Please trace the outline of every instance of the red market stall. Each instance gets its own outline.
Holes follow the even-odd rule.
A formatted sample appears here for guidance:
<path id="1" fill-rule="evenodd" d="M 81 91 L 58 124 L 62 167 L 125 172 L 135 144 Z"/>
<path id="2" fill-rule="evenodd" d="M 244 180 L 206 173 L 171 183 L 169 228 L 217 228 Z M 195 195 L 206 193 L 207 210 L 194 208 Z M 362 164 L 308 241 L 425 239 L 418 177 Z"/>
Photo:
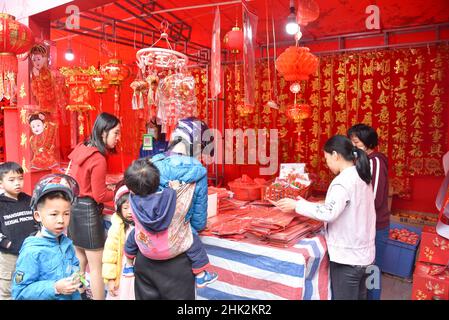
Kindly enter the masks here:
<path id="1" fill-rule="evenodd" d="M 23 45 L 1 48 L 0 57 L 14 57 L 8 64 L 1 58 L 0 160 L 19 162 L 25 171 L 25 191 L 30 194 L 37 179 L 50 172 L 64 172 L 72 149 L 89 136 L 95 118 L 101 111 L 117 115 L 122 124 L 122 135 L 117 154 L 108 156 L 108 183 L 113 187 L 122 177 L 124 171 L 153 138 L 149 129 L 151 119 L 157 117 L 168 140 L 179 119 L 195 115 L 215 130 L 215 148 L 213 158 L 203 158 L 215 199 L 208 203 L 217 210 L 209 213 L 208 228 L 201 234 L 214 269 L 221 277 L 216 283 L 197 292 L 200 299 L 331 299 L 327 249 L 323 234 L 309 221 L 290 221 L 279 228 L 245 224 L 256 217 L 246 211 L 252 208 L 276 217 L 277 212 L 266 200 L 302 196 L 321 202 L 333 177 L 323 156 L 323 146 L 332 135 L 345 134 L 353 124 L 364 123 L 375 128 L 379 138 L 379 151 L 387 156 L 389 168 L 391 221 L 400 224 L 391 231 L 385 263 L 389 273 L 406 278 L 420 278 L 413 286 L 413 299 L 433 297 L 425 291 L 425 281 L 437 276 L 447 286 L 446 271 L 428 273 L 425 263 L 443 265 L 449 258 L 444 252 L 432 261 L 428 256 L 444 247 L 431 248 L 429 238 L 438 219 L 435 198 L 445 175 L 442 158 L 449 150 L 449 20 L 449 6 L 445 0 L 400 2 L 394 6 L 387 0 L 370 1 L 316 0 L 301 1 L 273 0 L 239 1 L 212 1 L 74 0 L 69 5 L 61 1 L 41 6 L 34 4 L 22 9 L 8 4 L 5 10 L 13 15 L 20 15 L 20 31 L 0 30 L 0 39 L 21 39 Z M 300 176 L 284 175 L 280 164 L 305 164 Z M 292 34 L 286 33 L 285 27 L 290 11 L 298 29 Z M 291 232 L 289 240 L 279 244 L 274 238 L 283 232 Z M 42 132 L 33 132 L 32 121 L 42 122 Z M 111 202 L 105 210 L 113 214 L 114 206 Z M 234 198 L 219 195 L 232 190 Z M 447 295 L 437 291 L 436 296 L 447 299 Z M 241 214 L 232 215 L 233 210 L 243 210 Z M 421 261 L 415 269 L 415 256 Z M 285 263 L 281 273 L 276 267 Z M 236 223 L 243 229 L 235 232 Z"/>

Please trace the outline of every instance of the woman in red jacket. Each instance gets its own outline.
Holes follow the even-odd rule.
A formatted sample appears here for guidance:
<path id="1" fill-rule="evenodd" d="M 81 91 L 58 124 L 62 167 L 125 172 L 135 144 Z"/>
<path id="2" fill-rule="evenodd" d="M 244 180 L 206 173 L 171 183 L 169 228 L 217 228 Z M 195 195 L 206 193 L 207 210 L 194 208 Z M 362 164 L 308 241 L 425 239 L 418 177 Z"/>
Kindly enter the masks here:
<path id="1" fill-rule="evenodd" d="M 105 239 L 105 233 L 101 216 L 103 203 L 113 200 L 113 191 L 108 189 L 105 182 L 107 170 L 107 164 L 106 157 L 107 153 L 115 153 L 115 148 L 120 138 L 120 121 L 114 116 L 107 113 L 101 113 L 96 119 L 90 138 L 76 146 L 69 156 L 71 163 L 70 173 L 78 182 L 80 189 L 79 197 L 72 207 L 72 212 L 69 230 L 69 234 L 75 246 L 77 256 L 80 262 L 80 271 L 84 272 L 88 263 L 91 282 L 92 295 L 94 300 L 104 300 L 104 285 L 102 275 L 102 258 Z"/>

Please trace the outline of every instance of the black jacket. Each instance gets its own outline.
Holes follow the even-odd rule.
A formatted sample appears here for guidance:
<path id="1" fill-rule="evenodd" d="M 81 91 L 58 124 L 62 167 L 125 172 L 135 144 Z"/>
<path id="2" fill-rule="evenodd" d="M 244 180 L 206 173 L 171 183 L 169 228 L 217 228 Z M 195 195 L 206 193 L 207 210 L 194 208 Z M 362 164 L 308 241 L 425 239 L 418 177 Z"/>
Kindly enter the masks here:
<path id="1" fill-rule="evenodd" d="M 33 213 L 30 207 L 30 203 L 31 197 L 25 193 L 20 193 L 17 200 L 0 194 L 0 251 L 7 253 L 18 255 L 23 242 L 30 234 L 37 230 L 38 225 L 33 218 Z M 9 242 L 11 242 L 11 246 L 7 248 Z"/>

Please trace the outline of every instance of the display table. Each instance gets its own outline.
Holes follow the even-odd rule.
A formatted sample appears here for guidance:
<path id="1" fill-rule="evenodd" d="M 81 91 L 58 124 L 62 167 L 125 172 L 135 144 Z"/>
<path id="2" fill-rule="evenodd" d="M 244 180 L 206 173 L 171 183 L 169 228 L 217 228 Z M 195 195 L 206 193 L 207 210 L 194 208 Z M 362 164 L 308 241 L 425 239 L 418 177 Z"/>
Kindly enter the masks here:
<path id="1" fill-rule="evenodd" d="M 281 299 L 296 300 L 326 300 L 331 298 L 329 270 L 329 260 L 324 236 L 320 234 L 314 237 L 301 240 L 291 248 L 279 248 L 271 246 L 252 243 L 248 239 L 236 241 L 208 236 L 201 237 L 206 249 L 212 266 L 209 271 L 217 272 L 219 276 L 218 280 L 204 288 L 197 289 L 197 299 L 221 299 L 225 300 L 250 299 L 273 300 Z"/>

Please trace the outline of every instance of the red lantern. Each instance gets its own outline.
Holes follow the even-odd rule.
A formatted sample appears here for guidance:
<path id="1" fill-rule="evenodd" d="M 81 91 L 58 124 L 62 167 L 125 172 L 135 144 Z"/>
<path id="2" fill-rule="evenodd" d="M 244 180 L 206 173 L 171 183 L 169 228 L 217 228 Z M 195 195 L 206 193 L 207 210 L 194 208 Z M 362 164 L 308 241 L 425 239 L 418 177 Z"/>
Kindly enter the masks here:
<path id="1" fill-rule="evenodd" d="M 298 122 L 301 120 L 305 119 L 310 118 L 310 117 L 312 113 L 311 107 L 307 104 L 293 104 L 287 108 L 287 116 L 296 122 Z"/>
<path id="2" fill-rule="evenodd" d="M 108 80 L 110 85 L 120 85 L 122 81 L 126 79 L 129 75 L 130 71 L 128 67 L 124 65 L 120 59 L 110 59 L 108 63 L 101 66 L 100 69 L 101 75 L 107 80 Z"/>
<path id="3" fill-rule="evenodd" d="M 239 116 L 246 116 L 254 112 L 254 106 L 249 104 L 245 104 L 243 101 L 239 103 L 236 108 L 237 112 L 241 115 Z"/>
<path id="4" fill-rule="evenodd" d="M 284 76 L 285 80 L 289 81 L 308 80 L 310 74 L 313 74 L 317 69 L 319 63 L 318 58 L 309 52 L 309 48 L 305 47 L 301 47 L 291 46 L 284 51 L 276 60 L 276 69 Z"/>
<path id="5" fill-rule="evenodd" d="M 76 111 L 81 112 L 96 109 L 90 105 L 90 98 L 89 81 L 91 76 L 87 74 L 77 73 L 66 77 L 66 83 L 69 88 L 69 103 L 66 108 L 71 111 Z"/>
<path id="6" fill-rule="evenodd" d="M 14 98 L 12 102 L 15 104 L 15 97 L 16 77 L 18 66 L 17 55 L 27 52 L 32 46 L 34 41 L 31 30 L 26 26 L 14 20 L 16 18 L 6 13 L 0 13 L 0 76 L 3 80 L 0 86 L 0 100 L 4 97 L 8 99 Z"/>
<path id="7" fill-rule="evenodd" d="M 231 50 L 231 52 L 236 54 L 240 52 L 243 48 L 243 33 L 241 29 L 237 26 L 234 26 L 231 31 L 227 32 L 223 40 L 224 43 L 227 48 Z"/>
<path id="8" fill-rule="evenodd" d="M 314 21 L 318 18 L 319 14 L 319 7 L 317 3 L 313 0 L 301 0 L 298 4 L 296 21 L 300 25 L 305 26 L 310 22 Z"/>
<path id="9" fill-rule="evenodd" d="M 90 80 L 90 85 L 94 90 L 97 93 L 105 93 L 109 87 L 108 81 L 100 74 L 99 74 L 92 76 Z"/>

